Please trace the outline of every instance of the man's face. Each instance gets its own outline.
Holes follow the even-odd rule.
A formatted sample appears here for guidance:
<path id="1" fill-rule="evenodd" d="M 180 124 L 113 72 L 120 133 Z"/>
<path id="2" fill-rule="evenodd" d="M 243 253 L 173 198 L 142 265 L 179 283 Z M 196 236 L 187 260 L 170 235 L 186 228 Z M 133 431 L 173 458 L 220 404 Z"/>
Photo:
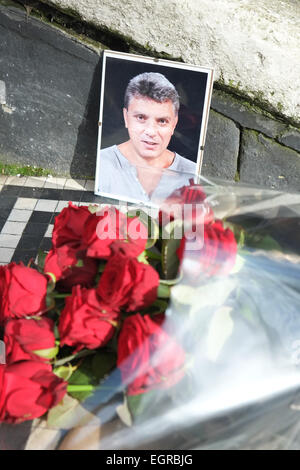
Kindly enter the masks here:
<path id="1" fill-rule="evenodd" d="M 139 157 L 146 158 L 155 158 L 160 157 L 167 148 L 177 123 L 178 119 L 174 109 L 173 103 L 169 100 L 160 103 L 148 98 L 133 97 L 130 101 L 127 111 L 124 107 L 123 111 L 126 128 L 128 129 L 129 137 L 134 150 Z"/>

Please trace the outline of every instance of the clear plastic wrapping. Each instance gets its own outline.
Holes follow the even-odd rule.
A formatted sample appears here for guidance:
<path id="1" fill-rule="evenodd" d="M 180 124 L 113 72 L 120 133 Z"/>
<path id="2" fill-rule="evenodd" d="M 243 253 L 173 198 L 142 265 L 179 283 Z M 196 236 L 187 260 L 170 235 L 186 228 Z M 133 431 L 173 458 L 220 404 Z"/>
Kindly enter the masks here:
<path id="1" fill-rule="evenodd" d="M 123 382 L 118 367 L 111 371 L 91 395 L 81 402 L 71 400 L 57 420 L 53 414 L 47 422 L 42 418 L 15 427 L 16 433 L 23 428 L 28 435 L 26 449 L 277 449 L 300 449 L 300 368 L 300 247 L 299 240 L 300 218 L 300 195 L 283 193 L 242 185 L 233 185 L 215 180 L 209 181 L 203 178 L 200 183 L 206 195 L 205 203 L 213 209 L 215 219 L 220 219 L 233 231 L 238 247 L 234 265 L 225 272 L 220 271 L 212 275 L 205 275 L 198 250 L 187 244 L 181 262 L 180 275 L 171 287 L 171 295 L 163 328 L 185 353 L 184 375 L 170 387 L 162 387 L 128 398 L 124 393 L 128 384 Z M 151 364 L 160 366 L 173 353 L 172 344 L 164 342 L 151 357 Z M 2 432 L 7 428 L 11 436 L 13 425 L 1 424 Z M 136 378 L 134 374 L 141 374 L 141 370 L 133 371 L 128 383 Z M 166 202 L 159 204 L 166 210 Z"/>

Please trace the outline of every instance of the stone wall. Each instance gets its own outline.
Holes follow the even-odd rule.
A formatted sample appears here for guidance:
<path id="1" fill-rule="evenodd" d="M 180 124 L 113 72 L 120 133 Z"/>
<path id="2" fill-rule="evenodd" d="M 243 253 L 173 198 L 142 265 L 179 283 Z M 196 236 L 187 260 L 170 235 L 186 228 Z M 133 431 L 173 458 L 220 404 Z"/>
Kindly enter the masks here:
<path id="1" fill-rule="evenodd" d="M 203 175 L 214 176 L 272 188 L 299 191 L 300 187 L 300 133 L 298 129 L 289 125 L 258 108 L 253 106 L 219 90 L 214 90 L 212 99 L 210 116 L 205 150 L 202 169 Z"/>
<path id="2" fill-rule="evenodd" d="M 87 36 L 69 34 L 55 27 L 56 19 L 54 10 L 41 18 L 32 17 L 32 11 L 11 2 L 7 5 L 1 0 L 0 5 L 0 162 L 43 167 L 56 174 L 66 174 L 75 177 L 93 177 L 95 168 L 101 74 L 101 53 L 103 47 L 93 38 L 92 42 Z M 298 128 L 289 124 L 289 120 L 270 113 L 222 89 L 220 83 L 216 83 L 212 99 L 202 171 L 204 175 L 221 177 L 231 181 L 241 181 L 258 185 L 295 191 L 300 191 L 300 134 Z M 135 43 L 129 42 L 108 31 L 108 46 L 115 49 L 146 54 L 147 50 Z M 85 31 L 90 31 L 90 26 L 80 23 Z M 101 41 L 105 44 L 105 34 L 101 31 Z M 44 21 L 53 19 L 48 24 Z M 70 17 L 71 24 L 75 21 Z"/>
<path id="3" fill-rule="evenodd" d="M 299 100 L 300 72 L 299 54 L 300 44 L 300 0 L 148 0 L 42 0 L 46 3 L 66 11 L 70 11 L 85 22 L 101 27 L 106 27 L 134 40 L 140 44 L 161 52 L 167 53 L 174 57 L 181 57 L 184 62 L 208 66 L 215 69 L 216 80 L 250 97 L 258 99 L 268 106 L 299 123 L 300 119 L 300 104 Z"/>

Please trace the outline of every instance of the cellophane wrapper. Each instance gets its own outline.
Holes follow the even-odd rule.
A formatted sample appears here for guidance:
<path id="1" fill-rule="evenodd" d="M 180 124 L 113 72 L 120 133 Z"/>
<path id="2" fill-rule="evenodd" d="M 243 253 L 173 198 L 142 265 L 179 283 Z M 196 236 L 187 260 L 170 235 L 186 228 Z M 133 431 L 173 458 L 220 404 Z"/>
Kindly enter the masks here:
<path id="1" fill-rule="evenodd" d="M 8 429 L 12 440 L 18 433 L 19 428 L 28 433 L 25 449 L 267 449 L 300 449 L 300 198 L 297 194 L 266 190 L 240 184 L 232 184 L 214 179 L 209 181 L 203 178 L 200 182 L 214 211 L 216 217 L 243 228 L 251 240 L 238 253 L 235 265 L 227 275 L 204 277 L 194 251 L 186 250 L 182 261 L 180 280 L 172 289 L 165 325 L 186 352 L 186 370 L 183 379 L 173 387 L 142 396 L 139 403 L 140 411 L 133 420 L 128 413 L 119 371 L 115 369 L 95 392 L 64 416 L 58 424 L 51 426 L 42 419 Z M 159 362 L 165 356 L 165 349 L 161 348 L 152 360 Z M 261 245 L 254 240 L 264 240 Z"/>

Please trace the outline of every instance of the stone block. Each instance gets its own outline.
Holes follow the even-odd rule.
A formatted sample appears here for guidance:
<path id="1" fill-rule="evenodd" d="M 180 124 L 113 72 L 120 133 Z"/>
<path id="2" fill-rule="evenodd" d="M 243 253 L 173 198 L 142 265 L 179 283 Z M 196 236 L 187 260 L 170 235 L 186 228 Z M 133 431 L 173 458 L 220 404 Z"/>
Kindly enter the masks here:
<path id="1" fill-rule="evenodd" d="M 0 79 L 2 83 L 2 90 L 6 90 L 6 103 L 0 106 L 0 162 L 43 167 L 58 174 L 81 178 L 94 176 L 97 146 L 99 103 L 101 76 L 101 63 L 99 54 L 61 31 L 32 17 L 27 18 L 25 9 L 0 6 Z"/>
<path id="2" fill-rule="evenodd" d="M 240 132 L 235 123 L 231 120 L 216 112 L 211 109 L 209 117 L 206 140 L 201 173 L 205 176 L 210 177 L 215 177 L 228 180 L 233 180 L 236 174 L 239 149 L 239 144 Z"/>
<path id="3" fill-rule="evenodd" d="M 243 182 L 285 191 L 296 192 L 300 192 L 300 155 L 299 153 L 268 138 L 254 131 L 244 130 L 242 136 L 240 159 L 240 181 Z"/>
<path id="4" fill-rule="evenodd" d="M 286 129 L 286 130 L 278 139 L 279 141 L 285 145 L 294 149 L 300 152 L 300 133 L 299 129 L 292 127 L 290 127 Z"/>
<path id="5" fill-rule="evenodd" d="M 230 118 L 243 127 L 256 130 L 272 138 L 276 138 L 287 130 L 287 125 L 280 121 L 273 119 L 265 114 L 256 107 L 252 106 L 248 103 L 236 98 L 232 95 L 230 95 L 219 90 L 214 90 L 212 97 L 211 107 L 220 113 Z"/>

